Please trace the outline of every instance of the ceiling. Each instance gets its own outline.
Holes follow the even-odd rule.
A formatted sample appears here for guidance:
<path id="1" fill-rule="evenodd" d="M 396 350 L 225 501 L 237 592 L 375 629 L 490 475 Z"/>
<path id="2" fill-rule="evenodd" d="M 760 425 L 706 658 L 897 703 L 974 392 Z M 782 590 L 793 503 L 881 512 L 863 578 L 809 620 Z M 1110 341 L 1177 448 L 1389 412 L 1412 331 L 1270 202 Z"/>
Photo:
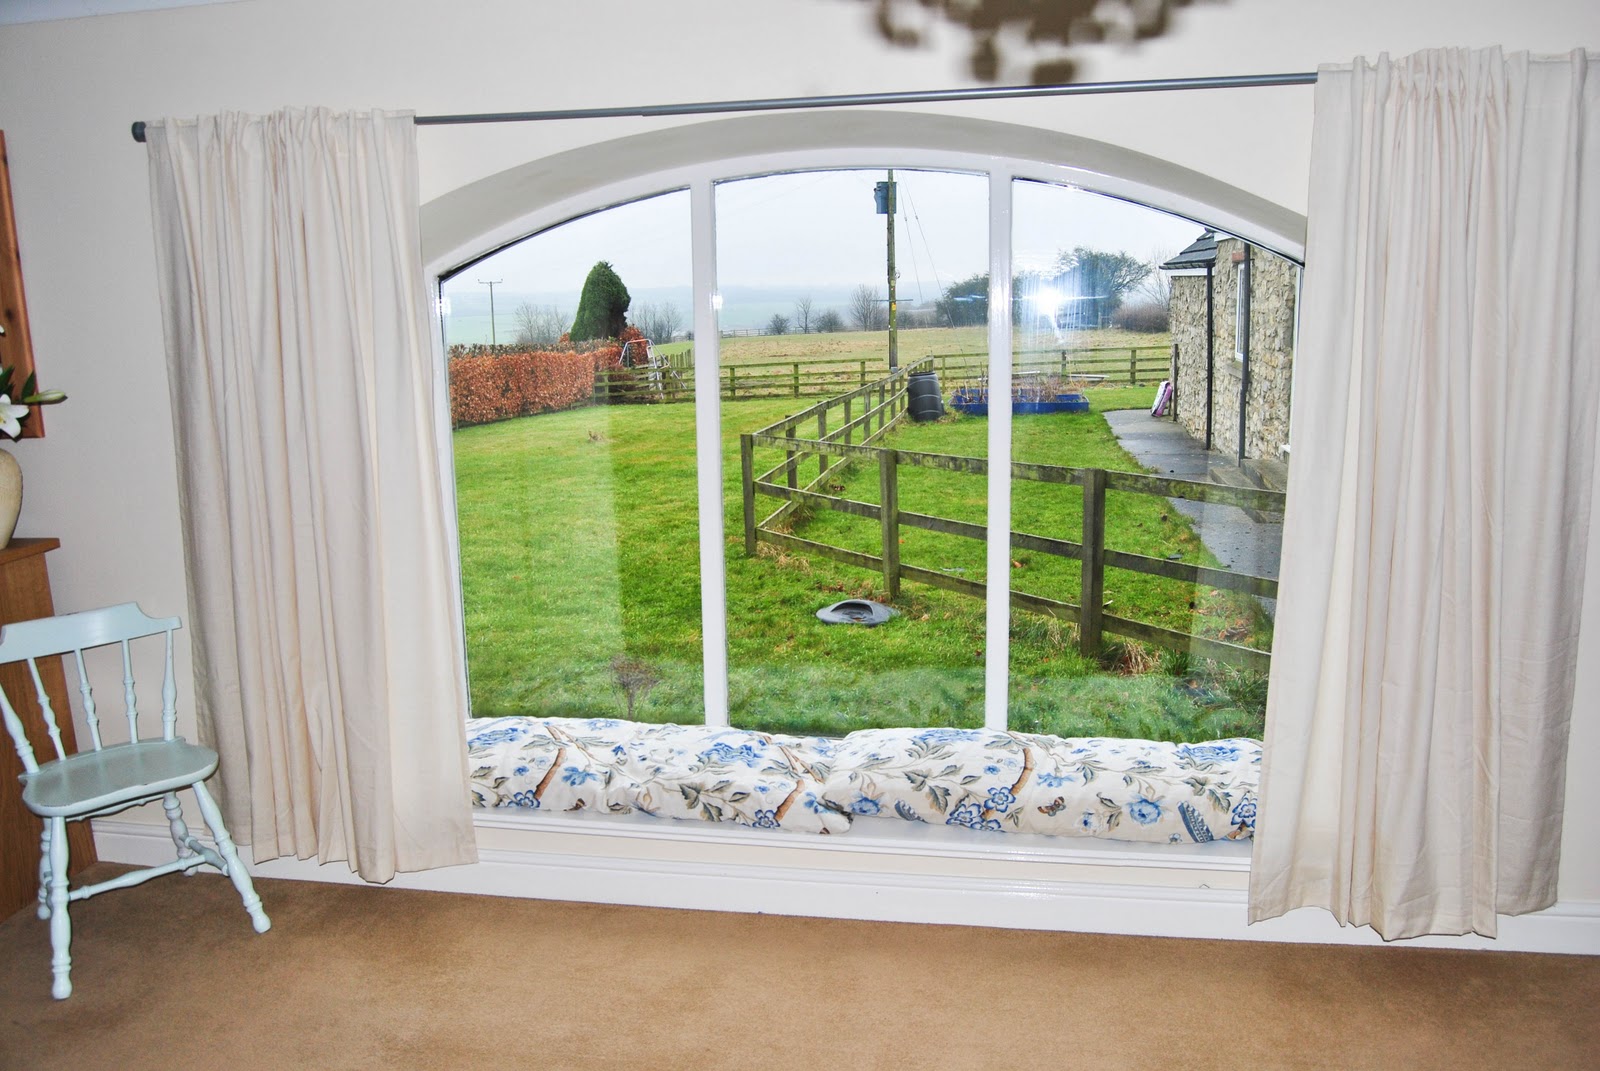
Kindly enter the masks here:
<path id="1" fill-rule="evenodd" d="M 212 3 L 231 2 L 231 0 L 0 0 L 0 25 L 50 21 L 169 8 L 195 6 Z"/>

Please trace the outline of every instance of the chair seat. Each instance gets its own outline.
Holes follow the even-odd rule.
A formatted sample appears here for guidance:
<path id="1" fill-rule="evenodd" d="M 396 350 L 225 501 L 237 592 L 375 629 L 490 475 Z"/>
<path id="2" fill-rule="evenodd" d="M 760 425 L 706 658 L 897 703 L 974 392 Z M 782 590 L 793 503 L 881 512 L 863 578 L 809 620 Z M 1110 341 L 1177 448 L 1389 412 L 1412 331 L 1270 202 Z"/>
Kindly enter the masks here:
<path id="1" fill-rule="evenodd" d="M 147 740 L 77 754 L 41 766 L 35 774 L 25 776 L 22 796 L 24 804 L 36 814 L 46 817 L 75 817 L 161 795 L 206 779 L 217 767 L 218 757 L 215 751 L 180 740 Z"/>

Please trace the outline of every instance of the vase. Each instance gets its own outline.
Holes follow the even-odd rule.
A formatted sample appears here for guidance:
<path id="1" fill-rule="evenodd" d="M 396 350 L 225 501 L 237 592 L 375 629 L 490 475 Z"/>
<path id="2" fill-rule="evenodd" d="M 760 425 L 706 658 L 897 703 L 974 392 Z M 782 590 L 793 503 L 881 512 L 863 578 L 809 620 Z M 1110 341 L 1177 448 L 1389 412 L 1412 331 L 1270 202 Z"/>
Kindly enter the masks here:
<path id="1" fill-rule="evenodd" d="M 16 526 L 21 506 L 23 482 L 19 463 L 10 452 L 0 449 L 0 550 L 8 545 Z"/>

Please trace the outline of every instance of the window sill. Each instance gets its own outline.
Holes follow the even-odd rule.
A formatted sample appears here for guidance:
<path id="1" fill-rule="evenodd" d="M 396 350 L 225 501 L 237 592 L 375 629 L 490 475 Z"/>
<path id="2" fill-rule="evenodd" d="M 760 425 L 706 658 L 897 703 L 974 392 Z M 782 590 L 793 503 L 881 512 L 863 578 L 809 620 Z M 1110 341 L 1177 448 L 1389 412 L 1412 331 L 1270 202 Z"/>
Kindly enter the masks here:
<path id="1" fill-rule="evenodd" d="M 517 808 L 474 808 L 474 823 L 477 828 L 616 838 L 683 844 L 738 844 L 770 848 L 933 858 L 1157 869 L 1249 872 L 1251 842 L 1219 841 L 1208 844 L 1165 845 L 1015 833 L 985 833 L 889 819 L 857 819 L 849 833 L 834 835 L 762 830 L 731 824 L 701 823 L 640 815 L 608 815 L 581 813 L 532 814 Z"/>

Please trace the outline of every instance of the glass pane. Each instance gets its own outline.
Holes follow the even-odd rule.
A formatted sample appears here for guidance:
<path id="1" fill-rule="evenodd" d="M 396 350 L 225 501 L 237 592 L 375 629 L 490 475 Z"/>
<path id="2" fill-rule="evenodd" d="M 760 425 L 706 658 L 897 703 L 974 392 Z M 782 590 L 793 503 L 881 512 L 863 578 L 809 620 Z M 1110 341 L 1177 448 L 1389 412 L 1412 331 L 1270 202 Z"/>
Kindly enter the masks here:
<path id="1" fill-rule="evenodd" d="M 987 179 L 975 175 L 900 170 L 802 172 L 725 182 L 716 194 L 727 522 L 730 719 L 738 727 L 831 736 L 873 726 L 982 726 L 983 720 L 985 441 L 981 422 L 940 412 L 953 387 L 984 383 L 987 373 Z M 929 452 L 969 459 L 930 465 Z M 892 613 L 876 627 L 859 619 Z"/>
<path id="2" fill-rule="evenodd" d="M 539 233 L 443 280 L 441 310 L 448 356 L 469 679 L 474 717 L 507 715 L 621 717 L 653 722 L 698 722 L 704 719 L 692 376 L 685 369 L 690 298 L 689 204 L 682 191 L 619 206 Z"/>
<path id="3" fill-rule="evenodd" d="M 1281 522 L 1281 498 L 1257 493 L 1262 485 L 1282 489 L 1298 272 L 1290 262 L 1162 212 L 1070 188 L 1020 180 L 1014 187 L 1015 362 L 1013 460 L 1031 466 L 1013 478 L 1013 585 L 1029 605 L 1012 609 L 1010 728 L 1066 736 L 1104 736 L 1189 741 L 1262 734 L 1272 616 Z M 1251 297 L 1247 358 L 1235 359 L 1235 301 L 1242 292 Z M 1249 434 L 1242 455 L 1235 449 L 1241 399 Z M 1247 258 L 1255 273 L 1242 289 L 1235 283 Z M 1198 499 L 1230 496 L 1253 509 Z M 1245 395 L 1239 389 L 1247 363 L 1253 375 Z"/>

